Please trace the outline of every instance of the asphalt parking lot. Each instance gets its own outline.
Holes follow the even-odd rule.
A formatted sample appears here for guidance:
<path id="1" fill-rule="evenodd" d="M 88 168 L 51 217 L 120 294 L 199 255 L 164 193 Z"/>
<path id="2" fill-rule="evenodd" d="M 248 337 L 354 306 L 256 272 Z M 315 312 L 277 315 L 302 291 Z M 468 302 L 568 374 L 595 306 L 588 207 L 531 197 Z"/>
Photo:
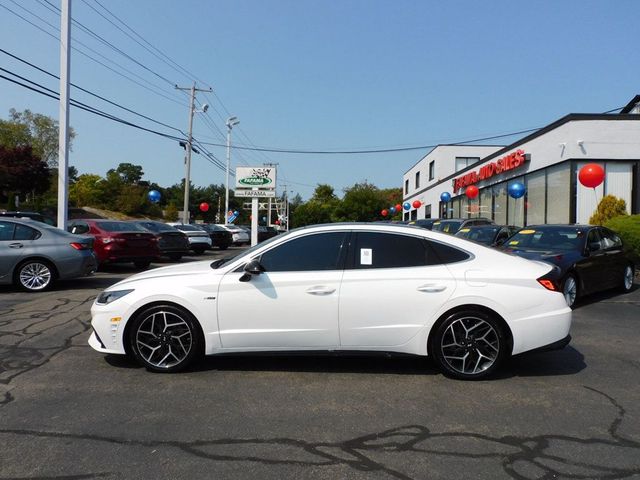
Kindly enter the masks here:
<path id="1" fill-rule="evenodd" d="M 640 284 L 628 295 L 611 292 L 589 298 L 575 310 L 571 345 L 563 350 L 513 358 L 497 379 L 480 382 L 459 382 L 442 377 L 428 360 L 414 357 L 254 356 L 208 358 L 194 370 L 174 375 L 151 374 L 125 358 L 100 356 L 87 345 L 91 302 L 102 289 L 135 272 L 133 267 L 119 265 L 92 277 L 61 283 L 54 290 L 40 294 L 21 293 L 10 287 L 0 287 L 0 479 L 104 478 L 175 479 L 213 478 L 432 479 L 483 478 L 535 479 L 566 478 L 640 479 Z"/>

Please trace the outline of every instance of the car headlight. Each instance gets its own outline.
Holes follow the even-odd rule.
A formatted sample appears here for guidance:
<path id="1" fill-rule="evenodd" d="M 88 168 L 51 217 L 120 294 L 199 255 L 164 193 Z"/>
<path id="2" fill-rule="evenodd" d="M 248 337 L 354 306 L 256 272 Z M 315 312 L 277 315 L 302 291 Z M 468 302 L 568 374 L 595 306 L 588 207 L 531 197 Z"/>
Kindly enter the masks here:
<path id="1" fill-rule="evenodd" d="M 106 305 L 113 302 L 135 290 L 131 289 L 128 289 L 126 290 L 106 291 L 101 293 L 97 298 L 96 301 L 97 304 Z"/>

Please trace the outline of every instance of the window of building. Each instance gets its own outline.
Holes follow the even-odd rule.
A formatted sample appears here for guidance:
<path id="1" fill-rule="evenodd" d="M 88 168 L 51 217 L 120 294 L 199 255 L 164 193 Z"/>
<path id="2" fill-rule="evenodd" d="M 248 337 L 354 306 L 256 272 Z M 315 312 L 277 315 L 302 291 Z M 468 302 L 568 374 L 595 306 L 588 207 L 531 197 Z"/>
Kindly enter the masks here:
<path id="1" fill-rule="evenodd" d="M 420 188 L 420 172 L 416 172 L 415 177 L 415 187 L 416 189 Z"/>
<path id="2" fill-rule="evenodd" d="M 425 206 L 425 218 L 427 219 L 431 218 L 431 204 Z"/>
<path id="3" fill-rule="evenodd" d="M 409 181 L 407 178 L 405 181 L 405 194 L 408 194 L 409 192 Z"/>
<path id="4" fill-rule="evenodd" d="M 435 160 L 434 160 L 429 163 L 429 180 L 433 180 L 435 175 Z"/>
<path id="5" fill-rule="evenodd" d="M 456 172 L 461 170 L 480 161 L 480 157 L 456 157 L 455 160 L 455 170 Z"/>
<path id="6" fill-rule="evenodd" d="M 507 224 L 511 225 L 520 226 L 524 226 L 524 197 L 519 198 L 515 199 L 510 196 L 507 196 L 508 204 L 508 213 Z M 523 183 L 524 179 L 521 177 L 515 178 L 509 181 L 507 187 L 507 193 L 508 191 L 508 185 L 518 182 Z"/>
<path id="7" fill-rule="evenodd" d="M 260 262 L 267 272 L 292 271 L 306 271 L 335 270 L 339 268 L 342 249 L 347 233 L 343 232 L 330 232 L 313 234 L 291 240 L 264 253 L 260 258 Z"/>
<path id="8" fill-rule="evenodd" d="M 492 219 L 492 209 L 493 193 L 492 188 L 484 188 L 480 190 L 479 199 L 479 209 L 478 216 Z"/>
<path id="9" fill-rule="evenodd" d="M 492 186 L 493 194 L 493 219 L 496 224 L 509 224 L 507 220 L 507 198 L 506 183 L 503 183 Z"/>
<path id="10" fill-rule="evenodd" d="M 565 224 L 570 222 L 570 176 L 570 167 L 568 161 L 567 163 L 548 168 L 547 171 L 547 199 L 548 197 L 547 208 L 546 223 L 551 224 Z"/>
<path id="11" fill-rule="evenodd" d="M 526 210 L 526 222 L 528 225 L 545 224 L 546 199 L 546 172 L 543 170 L 526 176 L 526 200 L 525 204 Z"/>

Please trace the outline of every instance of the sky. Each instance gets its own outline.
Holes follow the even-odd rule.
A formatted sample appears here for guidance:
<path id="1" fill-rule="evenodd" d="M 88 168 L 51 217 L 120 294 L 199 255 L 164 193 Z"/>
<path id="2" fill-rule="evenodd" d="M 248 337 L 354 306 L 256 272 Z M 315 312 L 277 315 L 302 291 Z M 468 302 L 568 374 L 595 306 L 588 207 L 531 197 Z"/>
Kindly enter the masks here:
<path id="1" fill-rule="evenodd" d="M 569 113 L 598 113 L 621 107 L 640 91 L 640 69 L 637 22 L 640 6 L 637 0 L 464 1 L 396 0 L 72 0 L 72 19 L 71 83 L 163 124 L 151 122 L 71 87 L 72 98 L 125 120 L 169 135 L 182 136 L 189 123 L 189 97 L 174 86 L 212 88 L 214 93 L 198 93 L 197 100 L 210 106 L 206 113 L 194 113 L 194 138 L 203 143 L 216 160 L 193 155 L 191 179 L 196 186 L 225 183 L 226 119 L 236 115 L 241 123 L 232 130 L 232 145 L 288 150 L 343 151 L 424 147 L 412 150 L 369 154 L 310 154 L 272 153 L 231 149 L 231 168 L 278 163 L 278 191 L 309 198 L 317 184 L 330 184 L 340 197 L 345 189 L 364 180 L 381 188 L 401 187 L 403 174 L 429 152 L 429 145 L 459 142 L 543 127 Z M 104 174 L 123 161 L 143 166 L 145 179 L 167 187 L 184 179 L 184 151 L 176 141 L 136 129 L 72 107 L 69 120 L 77 134 L 69 160 L 81 173 Z M 2 49 L 55 75 L 59 75 L 59 0 L 0 0 L 0 45 Z M 8 118 L 10 107 L 58 117 L 58 102 L 0 78 L 0 118 Z M 0 52 L 0 67 L 57 91 L 58 81 Z M 512 136 L 486 143 L 507 145 L 520 137 Z"/>

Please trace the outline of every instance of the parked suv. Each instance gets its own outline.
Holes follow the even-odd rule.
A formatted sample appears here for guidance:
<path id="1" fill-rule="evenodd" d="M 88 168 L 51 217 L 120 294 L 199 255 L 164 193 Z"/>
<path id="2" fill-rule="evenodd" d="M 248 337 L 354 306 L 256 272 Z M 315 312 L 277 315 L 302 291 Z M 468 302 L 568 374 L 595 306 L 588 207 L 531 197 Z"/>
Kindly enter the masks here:
<path id="1" fill-rule="evenodd" d="M 70 221 L 68 229 L 71 233 L 82 235 L 91 236 L 95 239 L 93 247 L 99 264 L 132 262 L 137 268 L 146 268 L 161 255 L 158 246 L 158 241 L 155 235 L 137 224 L 129 222 L 113 220 L 78 219 Z"/>
<path id="2" fill-rule="evenodd" d="M 461 218 L 441 219 L 435 222 L 432 227 L 432 231 L 439 231 L 444 233 L 455 234 L 462 228 L 474 226 L 487 225 L 491 225 L 495 223 L 492 220 L 487 218 L 480 217 L 478 218 Z"/>
<path id="3" fill-rule="evenodd" d="M 158 241 L 158 245 L 161 255 L 169 257 L 172 260 L 180 260 L 182 256 L 188 254 L 190 248 L 187 236 L 176 228 L 170 225 L 160 222 L 148 220 L 134 220 L 130 222 L 136 224 L 155 234 Z"/>

